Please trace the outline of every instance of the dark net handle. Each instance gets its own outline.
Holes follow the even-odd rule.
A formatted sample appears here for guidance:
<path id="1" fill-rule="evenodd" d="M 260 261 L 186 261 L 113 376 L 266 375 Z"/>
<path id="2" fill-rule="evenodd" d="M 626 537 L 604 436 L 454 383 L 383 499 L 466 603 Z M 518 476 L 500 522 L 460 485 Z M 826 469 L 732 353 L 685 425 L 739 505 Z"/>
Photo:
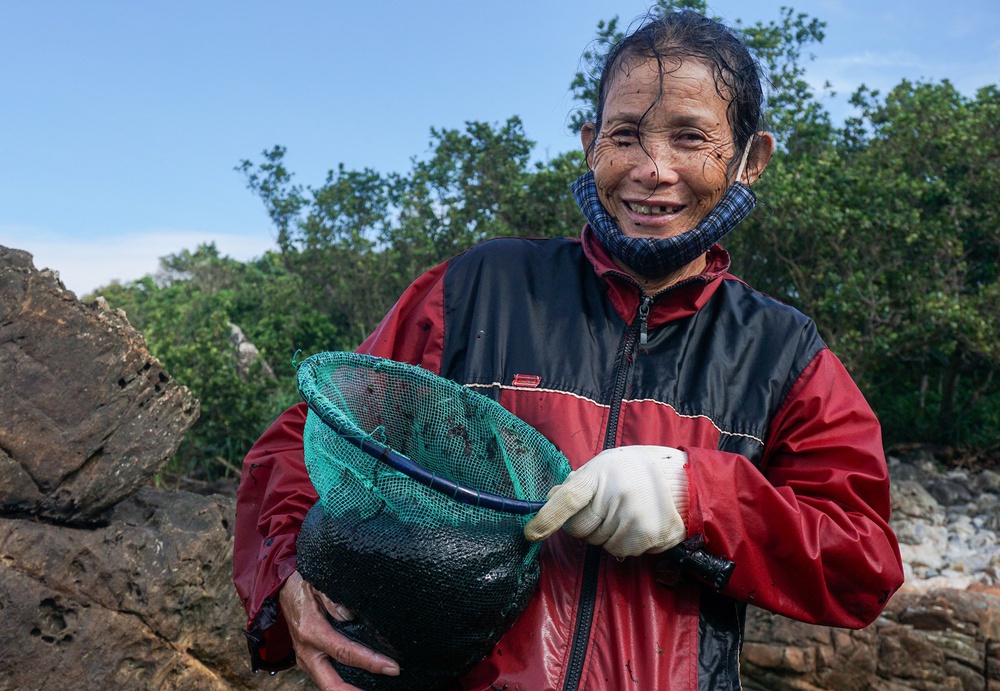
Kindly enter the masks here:
<path id="1" fill-rule="evenodd" d="M 512 514 L 524 515 L 537 512 L 545 503 L 521 500 L 476 490 L 429 471 L 405 456 L 369 438 L 350 437 L 345 435 L 344 439 L 364 452 L 416 481 L 461 503 Z M 665 551 L 664 556 L 719 590 L 725 587 L 735 567 L 735 562 L 680 544 Z"/>

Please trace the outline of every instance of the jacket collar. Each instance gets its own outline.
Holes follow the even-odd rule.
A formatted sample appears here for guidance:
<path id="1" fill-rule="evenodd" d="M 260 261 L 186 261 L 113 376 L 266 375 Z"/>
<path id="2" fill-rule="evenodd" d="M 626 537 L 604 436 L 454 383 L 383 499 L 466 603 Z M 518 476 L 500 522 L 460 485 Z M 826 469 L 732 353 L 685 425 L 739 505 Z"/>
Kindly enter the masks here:
<path id="1" fill-rule="evenodd" d="M 692 315 L 705 305 L 722 283 L 723 278 L 729 277 L 730 254 L 718 244 L 714 244 L 707 254 L 705 270 L 698 275 L 680 282 L 656 294 L 648 320 L 651 327 Z M 588 223 L 583 229 L 581 240 L 585 254 L 596 272 L 604 280 L 610 301 L 618 314 L 626 323 L 631 323 L 636 316 L 642 293 L 638 284 L 615 264 L 610 255 L 600 243 Z"/>

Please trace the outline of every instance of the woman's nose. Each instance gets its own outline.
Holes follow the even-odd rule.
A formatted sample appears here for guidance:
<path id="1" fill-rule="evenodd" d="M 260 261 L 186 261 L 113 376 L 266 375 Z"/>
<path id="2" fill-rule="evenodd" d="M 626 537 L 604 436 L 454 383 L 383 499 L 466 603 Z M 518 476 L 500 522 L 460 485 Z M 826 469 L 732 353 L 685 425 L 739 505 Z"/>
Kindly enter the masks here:
<path id="1" fill-rule="evenodd" d="M 630 173 L 633 180 L 651 189 L 655 189 L 659 184 L 675 184 L 680 179 L 676 168 L 677 158 L 676 153 L 668 146 L 660 144 L 647 144 L 645 150 L 636 161 Z"/>

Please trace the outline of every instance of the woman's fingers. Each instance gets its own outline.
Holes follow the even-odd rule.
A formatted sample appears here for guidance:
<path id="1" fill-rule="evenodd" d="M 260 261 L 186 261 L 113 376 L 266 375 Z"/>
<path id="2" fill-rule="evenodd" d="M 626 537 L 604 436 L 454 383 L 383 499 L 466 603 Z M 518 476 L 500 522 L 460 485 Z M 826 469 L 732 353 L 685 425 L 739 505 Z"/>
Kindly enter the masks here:
<path id="1" fill-rule="evenodd" d="M 394 676 L 399 674 L 399 668 L 396 662 L 344 636 L 331 626 L 326 617 L 326 611 L 339 621 L 349 621 L 354 615 L 341 605 L 334 603 L 313 588 L 295 571 L 287 580 L 279 594 L 279 603 L 288 626 L 298 665 L 315 681 L 319 688 L 330 691 L 356 691 L 356 687 L 350 685 L 343 681 L 331 663 L 331 658 L 343 664 L 376 673 Z"/>
<path id="2" fill-rule="evenodd" d="M 314 588 L 312 588 L 314 594 L 319 600 L 324 609 L 336 620 L 342 623 L 351 621 L 355 618 L 353 613 L 341 604 L 335 603 L 322 593 Z"/>
<path id="3" fill-rule="evenodd" d="M 561 528 L 563 524 L 589 504 L 593 498 L 597 486 L 585 466 L 579 470 L 572 472 L 561 485 L 557 485 L 549 492 L 547 502 L 525 526 L 524 533 L 526 539 L 533 542 L 547 538 Z"/>

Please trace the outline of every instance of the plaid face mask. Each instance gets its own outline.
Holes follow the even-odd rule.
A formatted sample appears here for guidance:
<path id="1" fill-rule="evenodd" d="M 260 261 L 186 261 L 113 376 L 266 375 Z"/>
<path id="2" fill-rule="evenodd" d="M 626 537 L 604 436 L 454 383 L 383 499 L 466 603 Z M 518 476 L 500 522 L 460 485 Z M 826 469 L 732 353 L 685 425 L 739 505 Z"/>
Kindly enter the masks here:
<path id="1" fill-rule="evenodd" d="M 642 277 L 658 279 L 677 271 L 707 252 L 713 245 L 734 228 L 754 209 L 758 198 L 749 187 L 740 182 L 733 183 L 715 206 L 693 229 L 669 238 L 630 237 L 623 233 L 615 220 L 602 205 L 598 196 L 593 172 L 589 171 L 574 182 L 572 189 L 579 207 L 605 249 Z"/>

